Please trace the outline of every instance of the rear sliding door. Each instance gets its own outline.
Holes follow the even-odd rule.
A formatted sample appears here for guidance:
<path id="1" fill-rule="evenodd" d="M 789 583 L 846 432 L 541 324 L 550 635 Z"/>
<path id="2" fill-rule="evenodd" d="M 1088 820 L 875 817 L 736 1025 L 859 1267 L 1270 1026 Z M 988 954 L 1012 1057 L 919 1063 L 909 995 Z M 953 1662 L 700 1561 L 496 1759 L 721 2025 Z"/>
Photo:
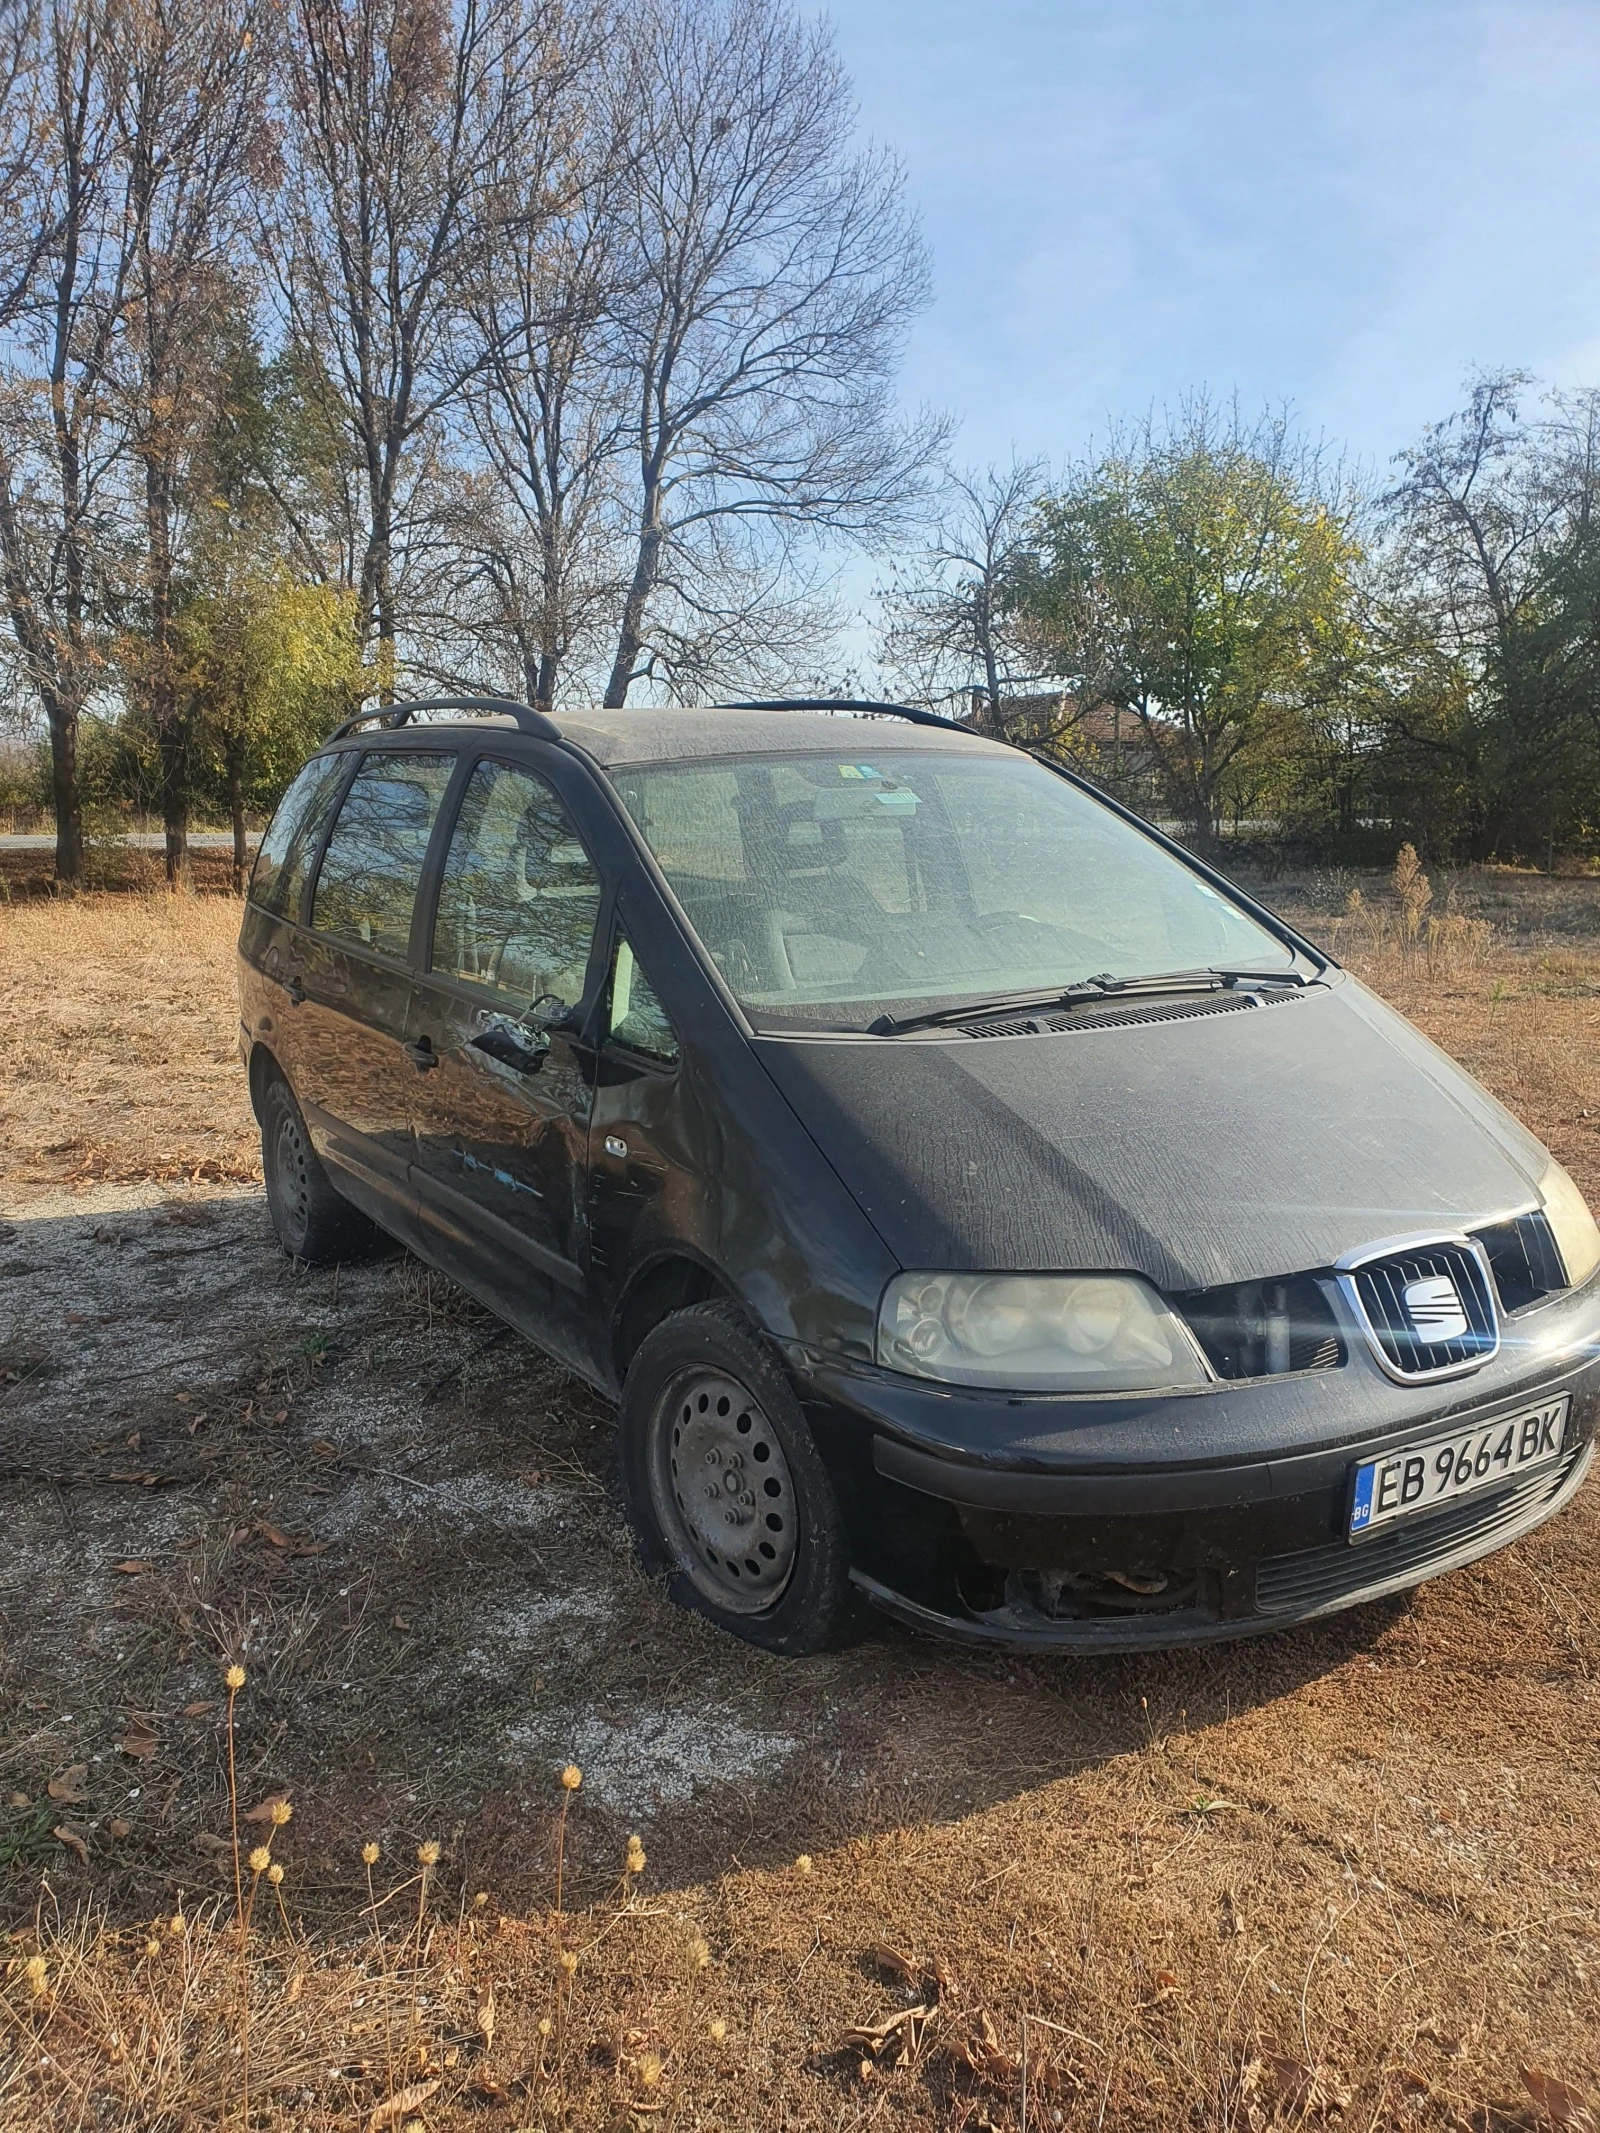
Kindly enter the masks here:
<path id="1" fill-rule="evenodd" d="M 319 1152 L 352 1198 L 401 1235 L 415 1229 L 415 1191 L 411 1173 L 415 1085 L 421 1076 L 405 1050 L 414 978 L 408 959 L 415 908 L 432 830 L 456 765 L 451 752 L 377 751 L 364 756 L 339 808 L 314 880 L 308 931 L 300 936 L 298 978 L 304 996 L 296 1010 L 294 1087 Z"/>

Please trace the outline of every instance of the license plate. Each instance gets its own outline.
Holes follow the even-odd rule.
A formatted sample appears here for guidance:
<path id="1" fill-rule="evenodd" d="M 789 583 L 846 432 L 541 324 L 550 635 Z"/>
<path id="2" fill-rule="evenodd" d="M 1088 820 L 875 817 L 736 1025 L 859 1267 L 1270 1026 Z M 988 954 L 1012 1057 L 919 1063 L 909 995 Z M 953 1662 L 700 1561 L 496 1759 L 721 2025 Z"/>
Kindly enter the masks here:
<path id="1" fill-rule="evenodd" d="M 1361 1464 L 1356 1471 L 1349 1534 L 1353 1540 L 1404 1517 L 1408 1518 L 1555 1461 L 1560 1456 L 1571 1396 L 1564 1394 L 1543 1404 Z"/>

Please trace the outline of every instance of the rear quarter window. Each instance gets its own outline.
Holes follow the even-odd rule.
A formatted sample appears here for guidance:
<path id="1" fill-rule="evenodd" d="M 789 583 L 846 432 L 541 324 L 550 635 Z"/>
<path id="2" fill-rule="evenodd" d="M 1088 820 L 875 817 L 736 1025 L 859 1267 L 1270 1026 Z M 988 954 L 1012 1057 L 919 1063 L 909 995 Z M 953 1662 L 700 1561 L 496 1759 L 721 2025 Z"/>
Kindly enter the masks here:
<path id="1" fill-rule="evenodd" d="M 310 857 L 314 853 L 333 807 L 348 759 L 337 755 L 315 758 L 305 764 L 287 789 L 260 842 L 248 892 L 250 901 L 278 916 L 296 918 Z"/>

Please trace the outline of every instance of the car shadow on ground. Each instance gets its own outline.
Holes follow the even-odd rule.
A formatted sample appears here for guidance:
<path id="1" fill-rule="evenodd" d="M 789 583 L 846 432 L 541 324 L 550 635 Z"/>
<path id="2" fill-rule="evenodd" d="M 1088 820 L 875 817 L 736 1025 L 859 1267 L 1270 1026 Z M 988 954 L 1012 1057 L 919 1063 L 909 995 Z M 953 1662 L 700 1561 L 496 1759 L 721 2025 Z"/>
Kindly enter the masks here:
<path id="1" fill-rule="evenodd" d="M 329 1272 L 292 1265 L 275 1248 L 260 1193 L 106 1191 L 12 1217 L 0 1243 L 0 1910 L 31 1911 L 43 1870 L 58 1893 L 89 1886 L 129 1916 L 180 1891 L 219 1887 L 227 1812 L 225 1662 L 245 1664 L 235 1743 L 242 1805 L 289 1792 L 301 1886 L 334 1897 L 357 1879 L 363 1840 L 402 1849 L 439 1837 L 468 1885 L 491 1881 L 501 1902 L 548 1900 L 561 1765 L 584 1771 L 567 1830 L 569 1885 L 579 1897 L 614 1880 L 625 1834 L 643 1833 L 658 1886 L 791 1859 L 907 1823 L 957 1817 L 1289 1697 L 1364 1656 L 1403 1602 L 1232 1646 L 1085 1659 L 952 1649 L 880 1621 L 857 1648 L 805 1662 L 774 1660 L 679 1612 L 637 1570 L 608 1485 L 610 1411 L 437 1276 L 402 1254 Z M 82 1764 L 65 1808 L 46 1788 Z M 55 1834 L 65 1813 L 86 1859 Z"/>

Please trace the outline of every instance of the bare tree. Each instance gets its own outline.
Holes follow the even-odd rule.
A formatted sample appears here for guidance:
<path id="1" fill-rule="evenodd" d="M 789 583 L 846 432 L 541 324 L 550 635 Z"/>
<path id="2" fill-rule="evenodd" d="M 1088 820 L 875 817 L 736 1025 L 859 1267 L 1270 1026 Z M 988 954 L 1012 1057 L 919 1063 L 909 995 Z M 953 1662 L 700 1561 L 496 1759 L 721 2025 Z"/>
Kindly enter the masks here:
<path id="1" fill-rule="evenodd" d="M 1499 371 L 1472 380 L 1465 405 L 1397 458 L 1401 477 L 1383 501 L 1388 537 L 1385 589 L 1391 611 L 1411 635 L 1422 633 L 1461 675 L 1461 715 L 1442 733 L 1400 701 L 1394 719 L 1409 743 L 1454 757 L 1472 794 L 1469 836 L 1474 857 L 1489 857 L 1503 842 L 1552 854 L 1557 833 L 1582 820 L 1595 773 L 1580 759 L 1596 745 L 1595 678 L 1600 650 L 1600 394 L 1545 392 L 1535 410 L 1523 413 L 1535 382 L 1524 373 Z"/>
<path id="2" fill-rule="evenodd" d="M 123 444 L 106 391 L 134 258 L 127 168 L 117 160 L 117 87 L 122 17 L 118 0 L 51 0 L 39 29 L 32 82 L 19 67 L 12 89 L 38 98 L 39 142 L 10 161 L 11 225 L 37 233 L 37 245 L 11 257 L 9 343 L 0 408 L 0 547 L 8 616 L 30 684 L 44 713 L 50 735 L 58 881 L 70 884 L 82 878 L 83 844 L 77 766 L 80 721 L 104 671 L 110 566 L 117 525 L 111 486 Z"/>
<path id="3" fill-rule="evenodd" d="M 463 483 L 452 520 L 490 635 L 508 645 L 528 699 L 549 709 L 568 661 L 592 652 L 619 604 L 617 510 L 628 427 L 627 373 L 620 360 L 615 325 L 637 273 L 622 214 L 637 114 L 627 72 L 611 63 L 617 25 L 597 10 L 588 49 L 569 51 L 572 93 L 564 98 L 547 79 L 526 86 L 542 106 L 539 117 L 507 129 L 482 199 L 477 235 L 461 279 L 464 403 L 470 445 L 488 469 L 488 479 Z"/>
<path id="4" fill-rule="evenodd" d="M 410 490 L 430 431 L 461 387 L 460 344 L 453 327 L 455 292 L 483 188 L 515 152 L 505 131 L 537 103 L 521 91 L 558 41 L 557 1 L 418 0 L 292 0 L 282 87 L 283 182 L 267 232 L 289 331 L 305 351 L 300 371 L 307 392 L 323 395 L 325 422 L 347 439 L 360 514 L 353 557 L 363 642 L 376 641 L 380 688 L 391 692 L 401 620 L 398 575 Z"/>
<path id="5" fill-rule="evenodd" d="M 928 291 L 921 245 L 903 204 L 900 170 L 881 152 L 856 148 L 854 105 L 826 26 L 802 22 L 781 0 L 649 0 L 636 16 L 629 48 L 642 120 L 625 211 L 639 275 L 619 327 L 629 376 L 633 512 L 631 556 L 604 702 L 621 706 L 634 680 L 659 671 L 664 649 L 651 638 L 662 587 L 676 586 L 681 622 L 701 603 L 715 635 L 731 619 L 713 589 L 737 555 L 741 600 L 763 580 L 762 541 L 774 529 L 871 540 L 899 521 L 909 492 L 943 432 L 931 421 L 905 428 L 894 416 L 891 380 L 905 330 Z"/>
<path id="6" fill-rule="evenodd" d="M 134 672 L 158 751 L 167 880 L 185 875 L 193 718 L 191 695 L 179 685 L 172 621 L 192 466 L 210 440 L 225 341 L 238 337 L 237 240 L 244 226 L 245 187 L 263 174 L 265 0 L 241 0 L 226 14 L 204 0 L 142 0 L 124 11 L 120 25 L 118 145 L 126 166 L 132 243 L 121 382 L 126 427 L 140 478 L 139 638 Z"/>
<path id="7" fill-rule="evenodd" d="M 1004 730 L 1004 701 L 1036 674 L 1037 658 L 1015 611 L 1012 592 L 1020 560 L 1029 553 L 1033 517 L 1045 479 L 1042 461 L 1014 459 L 1009 466 L 951 473 L 946 477 L 935 536 L 910 572 L 891 565 L 891 583 L 881 596 L 884 608 L 883 663 L 910 679 L 915 694 L 931 703 L 960 693 L 971 703 L 980 723 L 997 736 Z"/>
<path id="8" fill-rule="evenodd" d="M 53 222 L 37 221 L 33 212 L 40 204 L 36 180 L 37 165 L 48 153 L 48 69 L 40 9 L 33 0 L 0 0 L 0 332 L 10 327 L 36 297 L 36 273 L 52 240 L 59 234 Z"/>

